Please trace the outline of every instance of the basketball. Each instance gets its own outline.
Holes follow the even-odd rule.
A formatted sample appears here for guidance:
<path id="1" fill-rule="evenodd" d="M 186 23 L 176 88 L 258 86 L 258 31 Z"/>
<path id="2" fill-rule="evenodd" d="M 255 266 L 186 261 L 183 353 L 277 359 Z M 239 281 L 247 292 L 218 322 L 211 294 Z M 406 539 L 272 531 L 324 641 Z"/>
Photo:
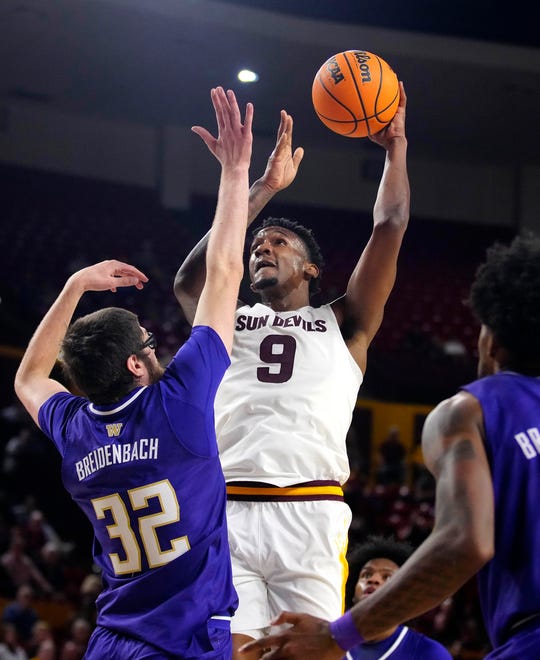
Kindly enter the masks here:
<path id="1" fill-rule="evenodd" d="M 362 138 L 379 132 L 392 120 L 398 108 L 400 95 L 398 78 L 388 63 L 376 54 L 361 50 L 348 50 L 332 56 L 320 67 L 314 79 L 312 87 L 312 100 L 315 111 L 323 124 L 336 133 L 349 137 Z"/>

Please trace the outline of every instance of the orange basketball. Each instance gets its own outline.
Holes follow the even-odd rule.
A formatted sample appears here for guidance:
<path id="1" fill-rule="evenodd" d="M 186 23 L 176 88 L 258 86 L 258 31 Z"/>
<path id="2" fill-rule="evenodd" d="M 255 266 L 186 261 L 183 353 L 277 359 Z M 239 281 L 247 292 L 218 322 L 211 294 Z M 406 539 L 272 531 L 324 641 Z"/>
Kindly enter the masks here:
<path id="1" fill-rule="evenodd" d="M 393 119 L 398 107 L 400 94 L 398 78 L 387 62 L 375 54 L 360 50 L 349 50 L 337 54 L 331 57 L 321 66 L 314 79 L 312 89 L 312 100 L 315 111 L 322 123 L 333 131 L 344 136 L 360 138 L 375 134 L 384 128 Z"/>

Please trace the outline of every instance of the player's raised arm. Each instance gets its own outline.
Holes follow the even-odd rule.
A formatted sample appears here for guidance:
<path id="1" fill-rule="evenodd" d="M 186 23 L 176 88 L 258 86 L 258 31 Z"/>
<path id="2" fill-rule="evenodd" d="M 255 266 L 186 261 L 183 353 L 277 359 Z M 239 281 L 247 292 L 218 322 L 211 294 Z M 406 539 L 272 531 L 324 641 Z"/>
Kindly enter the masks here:
<path id="1" fill-rule="evenodd" d="M 18 397 L 34 420 L 38 424 L 37 416 L 40 406 L 55 393 L 66 389 L 50 376 L 58 356 L 60 346 L 79 301 L 85 291 L 100 291 L 111 290 L 115 292 L 118 287 L 133 286 L 141 290 L 148 279 L 142 272 L 130 265 L 114 260 L 108 260 L 85 268 L 71 275 L 58 297 L 41 322 L 34 334 L 21 361 L 15 377 L 15 389 Z"/>
<path id="2" fill-rule="evenodd" d="M 248 225 L 251 224 L 274 195 L 290 185 L 295 177 L 305 150 L 299 147 L 292 151 L 293 118 L 282 109 L 275 147 L 269 157 L 264 174 L 252 184 L 249 192 L 248 213 Z M 206 277 L 206 253 L 210 233 L 208 232 L 197 244 L 187 256 L 177 273 L 174 284 L 174 291 L 177 298 L 189 323 L 193 323 L 196 310 Z M 215 142 L 204 140 L 210 151 L 217 158 L 214 148 Z"/>
<path id="3" fill-rule="evenodd" d="M 193 321 L 193 325 L 206 325 L 212 327 L 221 337 L 229 352 L 232 348 L 233 316 L 243 272 L 243 251 L 248 214 L 249 168 L 251 159 L 253 106 L 248 102 L 243 123 L 236 98 L 232 90 L 225 91 L 221 86 L 211 90 L 211 96 L 215 111 L 218 129 L 217 139 L 205 129 L 197 126 L 191 129 L 200 136 L 221 164 L 221 174 L 217 205 L 213 224 L 209 234 L 206 256 L 206 276 Z"/>
<path id="4" fill-rule="evenodd" d="M 351 352 L 361 368 L 365 370 L 366 352 L 382 321 L 384 308 L 395 282 L 399 250 L 408 224 L 410 207 L 410 192 L 406 161 L 407 143 L 405 124 L 406 97 L 404 87 L 400 82 L 400 100 L 398 109 L 392 121 L 381 131 L 369 138 L 386 149 L 385 163 L 373 212 L 373 231 L 348 282 L 345 296 L 334 305 L 340 324 L 346 323 L 351 330 L 350 336 L 346 338 Z"/>

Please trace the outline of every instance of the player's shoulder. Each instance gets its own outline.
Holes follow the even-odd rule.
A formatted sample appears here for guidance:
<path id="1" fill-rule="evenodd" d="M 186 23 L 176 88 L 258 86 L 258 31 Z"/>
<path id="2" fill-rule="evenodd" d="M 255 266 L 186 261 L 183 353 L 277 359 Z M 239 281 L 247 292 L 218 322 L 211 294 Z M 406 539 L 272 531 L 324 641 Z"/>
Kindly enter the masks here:
<path id="1" fill-rule="evenodd" d="M 452 656 L 446 647 L 439 642 L 417 631 L 409 630 L 410 639 L 414 646 L 414 657 L 420 658 L 423 660 L 451 660 Z"/>
<path id="2" fill-rule="evenodd" d="M 62 390 L 51 394 L 42 404 L 39 409 L 40 416 L 46 413 L 50 414 L 52 412 L 58 413 L 60 411 L 67 417 L 73 417 L 80 410 L 88 406 L 90 402 L 85 398 L 74 394 L 66 390 Z"/>
<path id="3" fill-rule="evenodd" d="M 452 396 L 442 401 L 436 405 L 434 409 L 430 412 L 426 421 L 428 423 L 449 423 L 461 421 L 465 418 L 477 415 L 481 410 L 478 399 L 472 394 L 465 390 L 460 390 Z"/>

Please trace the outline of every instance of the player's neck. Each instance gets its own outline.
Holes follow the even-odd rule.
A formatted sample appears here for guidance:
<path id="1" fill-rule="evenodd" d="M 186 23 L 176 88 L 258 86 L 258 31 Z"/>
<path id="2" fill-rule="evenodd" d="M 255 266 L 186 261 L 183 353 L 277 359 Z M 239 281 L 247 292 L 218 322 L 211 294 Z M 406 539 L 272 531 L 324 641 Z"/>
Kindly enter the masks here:
<path id="1" fill-rule="evenodd" d="M 278 312 L 293 311 L 310 305 L 309 295 L 307 295 L 301 291 L 296 291 L 283 295 L 269 295 L 269 292 L 265 292 L 261 299 L 261 303 L 269 307 L 273 310 Z"/>
<path id="2" fill-rule="evenodd" d="M 392 628 L 385 631 L 385 632 L 370 640 L 370 643 L 380 642 L 385 640 L 387 639 L 395 633 L 398 627 L 399 626 L 396 626 Z"/>

